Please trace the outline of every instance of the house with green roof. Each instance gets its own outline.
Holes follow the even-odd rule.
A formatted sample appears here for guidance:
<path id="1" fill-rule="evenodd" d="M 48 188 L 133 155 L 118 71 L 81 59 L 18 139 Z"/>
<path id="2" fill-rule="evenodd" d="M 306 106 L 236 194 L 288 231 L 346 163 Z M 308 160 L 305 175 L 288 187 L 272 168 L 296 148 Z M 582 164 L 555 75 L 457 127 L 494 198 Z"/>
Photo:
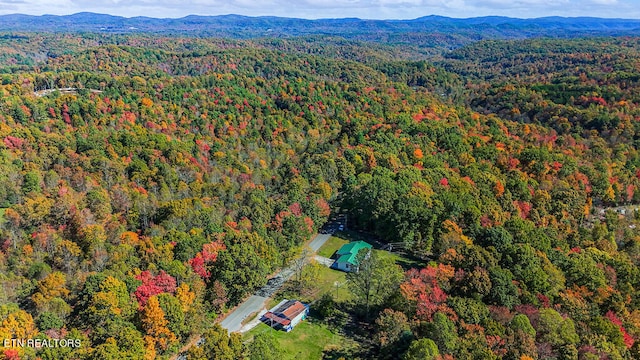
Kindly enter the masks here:
<path id="1" fill-rule="evenodd" d="M 332 267 L 346 272 L 350 272 L 358 269 L 357 256 L 358 252 L 362 249 L 372 249 L 372 245 L 368 244 L 367 242 L 361 241 L 354 241 L 356 242 L 351 242 L 342 246 L 336 253 L 337 258 L 332 266 Z"/>

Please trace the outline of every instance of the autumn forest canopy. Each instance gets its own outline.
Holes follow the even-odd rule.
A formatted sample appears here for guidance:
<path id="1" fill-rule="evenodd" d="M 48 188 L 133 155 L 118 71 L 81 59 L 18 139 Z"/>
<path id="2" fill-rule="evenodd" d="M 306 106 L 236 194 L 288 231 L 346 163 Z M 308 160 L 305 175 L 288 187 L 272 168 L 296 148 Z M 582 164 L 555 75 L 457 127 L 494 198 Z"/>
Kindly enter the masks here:
<path id="1" fill-rule="evenodd" d="M 175 35 L 5 32 L 0 35 L 0 339 L 81 339 L 83 346 L 50 348 L 0 347 L 0 359 L 170 359 L 193 337 L 205 334 L 205 346 L 188 352 L 188 359 L 262 358 L 253 350 L 274 340 L 261 337 L 247 340 L 214 326 L 215 321 L 267 282 L 269 276 L 299 257 L 305 244 L 335 213 L 346 214 L 349 230 L 401 248 L 403 255 L 421 266 L 396 265 L 373 256 L 373 266 L 404 267 L 397 277 L 372 269 L 386 287 L 375 294 L 338 303 L 330 291 L 319 299 L 310 320 L 356 342 L 324 352 L 324 358 L 435 359 L 638 359 L 640 350 L 640 151 L 640 37 L 593 37 L 486 40 L 422 50 L 402 43 L 315 35 L 287 38 L 226 39 Z"/>

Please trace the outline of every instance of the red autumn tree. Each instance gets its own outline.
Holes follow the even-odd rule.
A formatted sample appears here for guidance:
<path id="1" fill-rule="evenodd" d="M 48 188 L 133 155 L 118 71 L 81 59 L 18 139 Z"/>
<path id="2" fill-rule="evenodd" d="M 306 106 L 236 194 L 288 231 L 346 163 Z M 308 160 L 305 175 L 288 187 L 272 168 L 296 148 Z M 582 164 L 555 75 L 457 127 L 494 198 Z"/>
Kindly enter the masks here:
<path id="1" fill-rule="evenodd" d="M 454 275 L 455 271 L 453 266 L 440 264 L 437 266 L 429 266 L 419 271 L 415 269 L 409 270 L 406 274 L 407 280 L 400 286 L 403 296 L 410 301 L 415 302 L 416 308 L 416 316 L 422 320 L 431 321 L 432 317 L 436 312 L 441 311 L 445 313 L 451 313 L 446 305 L 447 295 L 443 289 L 449 287 L 449 281 Z"/>
<path id="2" fill-rule="evenodd" d="M 220 241 L 216 241 L 203 245 L 202 251 L 196 254 L 196 256 L 188 261 L 189 264 L 195 272 L 203 278 L 207 279 L 211 276 L 211 272 L 206 269 L 207 264 L 215 262 L 217 258 L 218 252 L 226 248 L 224 244 Z"/>
<path id="3" fill-rule="evenodd" d="M 142 281 L 142 283 L 136 290 L 134 294 L 139 304 L 140 308 L 144 307 L 151 296 L 163 293 L 169 293 L 173 294 L 175 291 L 177 286 L 175 278 L 161 270 L 158 275 L 154 276 L 148 271 L 144 271 L 137 275 L 135 279 Z"/>
<path id="4" fill-rule="evenodd" d="M 613 311 L 609 310 L 605 315 L 605 317 L 611 321 L 614 324 L 619 327 L 620 332 L 622 333 L 624 342 L 627 348 L 631 348 L 635 342 L 635 341 L 632 336 L 628 334 L 622 323 L 622 322 Z"/>

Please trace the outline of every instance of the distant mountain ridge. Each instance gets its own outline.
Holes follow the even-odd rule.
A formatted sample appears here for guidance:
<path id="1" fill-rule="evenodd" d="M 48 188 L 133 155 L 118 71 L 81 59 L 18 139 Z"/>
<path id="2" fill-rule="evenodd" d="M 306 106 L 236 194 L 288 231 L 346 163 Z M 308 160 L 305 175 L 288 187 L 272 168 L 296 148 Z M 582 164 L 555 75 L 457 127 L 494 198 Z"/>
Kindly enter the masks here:
<path id="1" fill-rule="evenodd" d="M 268 16 L 254 17 L 238 15 L 205 16 L 191 15 L 181 18 L 126 17 L 84 12 L 71 15 L 60 16 L 52 15 L 33 16 L 18 14 L 0 16 L 0 31 L 88 32 L 112 32 L 123 33 L 138 32 L 168 34 L 189 34 L 197 36 L 220 36 L 241 38 L 262 37 L 266 36 L 285 37 L 304 35 L 337 35 L 360 40 L 378 41 L 413 42 L 417 44 L 429 45 L 429 41 L 422 39 L 425 34 L 439 34 L 458 37 L 459 42 L 464 43 L 468 40 L 535 37 L 547 36 L 556 37 L 631 35 L 640 35 L 640 20 L 579 17 L 574 18 L 550 17 L 526 19 L 492 16 L 461 19 L 432 15 L 409 20 L 373 20 L 353 18 L 320 19 L 314 20 Z"/>

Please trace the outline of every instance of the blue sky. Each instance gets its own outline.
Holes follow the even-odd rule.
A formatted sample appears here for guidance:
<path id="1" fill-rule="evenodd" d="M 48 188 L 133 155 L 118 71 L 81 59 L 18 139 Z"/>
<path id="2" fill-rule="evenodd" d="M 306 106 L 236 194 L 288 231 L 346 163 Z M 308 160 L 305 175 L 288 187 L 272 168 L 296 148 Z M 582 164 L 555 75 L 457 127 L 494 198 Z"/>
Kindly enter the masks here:
<path id="1" fill-rule="evenodd" d="M 0 14 L 20 13 L 37 15 L 46 14 L 54 14 L 59 15 L 87 11 L 131 17 L 135 16 L 168 17 L 172 18 L 185 16 L 191 14 L 206 15 L 237 14 L 253 16 L 267 15 L 310 18 L 356 17 L 374 19 L 411 19 L 431 14 L 455 17 L 470 17 L 490 15 L 498 15 L 525 18 L 548 16 L 593 16 L 597 17 L 640 18 L 640 0 L 451 0 L 282 0 L 45 0 L 0 0 Z"/>

